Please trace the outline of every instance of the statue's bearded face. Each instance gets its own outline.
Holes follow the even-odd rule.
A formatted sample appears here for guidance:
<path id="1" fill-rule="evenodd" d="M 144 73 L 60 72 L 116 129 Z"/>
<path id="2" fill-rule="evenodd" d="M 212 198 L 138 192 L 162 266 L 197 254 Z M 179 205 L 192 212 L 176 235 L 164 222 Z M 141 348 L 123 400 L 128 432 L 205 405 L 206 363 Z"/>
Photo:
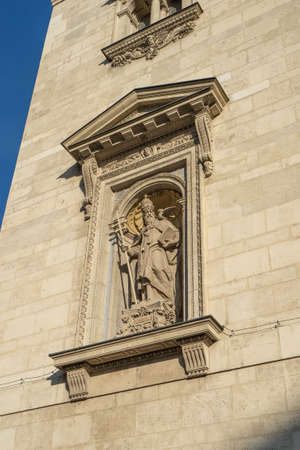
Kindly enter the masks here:
<path id="1" fill-rule="evenodd" d="M 155 216 L 154 209 L 150 206 L 146 206 L 148 207 L 144 207 L 142 210 L 144 222 L 145 225 L 150 225 L 154 222 Z"/>

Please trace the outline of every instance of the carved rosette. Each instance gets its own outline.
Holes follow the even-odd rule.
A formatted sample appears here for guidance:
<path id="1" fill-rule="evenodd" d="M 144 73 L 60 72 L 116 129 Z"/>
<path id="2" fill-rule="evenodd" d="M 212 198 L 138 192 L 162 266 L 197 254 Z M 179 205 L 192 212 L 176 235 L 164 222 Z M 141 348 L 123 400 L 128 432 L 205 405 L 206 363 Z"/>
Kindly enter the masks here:
<path id="1" fill-rule="evenodd" d="M 211 120 L 211 116 L 208 108 L 204 107 L 200 112 L 196 114 L 195 119 L 195 126 L 197 133 L 199 141 L 199 161 L 203 167 L 204 174 L 206 178 L 211 176 L 213 172 L 214 166 L 212 148 Z"/>
<path id="2" fill-rule="evenodd" d="M 69 392 L 69 397 L 71 401 L 76 401 L 86 399 L 88 395 L 88 384 L 89 376 L 88 372 L 85 367 L 81 367 L 75 368 L 67 371 L 67 381 Z"/>
<path id="3" fill-rule="evenodd" d="M 182 354 L 185 366 L 186 373 L 189 378 L 194 377 L 203 376 L 208 372 L 209 366 L 209 356 L 208 347 L 206 343 L 202 340 L 197 340 L 196 342 L 192 342 L 186 343 L 181 345 Z"/>
<path id="4" fill-rule="evenodd" d="M 81 169 L 82 167 L 82 173 L 85 191 L 85 198 L 82 206 L 84 210 L 85 214 L 85 220 L 89 220 L 91 215 L 91 209 L 93 196 L 93 192 L 97 173 L 97 163 L 94 157 L 90 157 L 82 162 Z"/>

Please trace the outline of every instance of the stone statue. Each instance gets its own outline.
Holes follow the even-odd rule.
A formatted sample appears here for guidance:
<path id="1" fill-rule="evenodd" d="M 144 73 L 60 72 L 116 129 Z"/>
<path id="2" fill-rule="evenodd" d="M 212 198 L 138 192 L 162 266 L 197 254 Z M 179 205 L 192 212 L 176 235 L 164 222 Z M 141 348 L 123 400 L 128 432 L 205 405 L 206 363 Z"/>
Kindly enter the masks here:
<path id="1" fill-rule="evenodd" d="M 125 331 L 139 331 L 176 322 L 176 309 L 178 312 L 178 306 L 180 294 L 180 251 L 181 239 L 180 232 L 172 222 L 164 216 L 166 210 L 173 207 L 158 210 L 156 217 L 154 204 L 146 194 L 141 203 L 143 225 L 136 240 L 131 246 L 121 244 L 121 250 L 129 259 L 128 269 L 132 293 L 131 302 L 127 301 L 128 307 L 123 312 L 122 320 L 125 325 Z"/>
<path id="2" fill-rule="evenodd" d="M 154 206 L 149 197 L 145 196 L 141 204 L 144 227 L 142 229 L 137 242 L 128 251 L 130 258 L 137 258 L 136 277 L 136 283 L 137 297 L 142 301 L 147 301 L 168 300 L 174 301 L 176 296 L 176 275 L 178 267 L 178 251 L 180 244 L 180 234 L 178 229 L 167 219 L 163 215 L 163 210 L 158 210 L 158 217 L 155 217 Z"/>

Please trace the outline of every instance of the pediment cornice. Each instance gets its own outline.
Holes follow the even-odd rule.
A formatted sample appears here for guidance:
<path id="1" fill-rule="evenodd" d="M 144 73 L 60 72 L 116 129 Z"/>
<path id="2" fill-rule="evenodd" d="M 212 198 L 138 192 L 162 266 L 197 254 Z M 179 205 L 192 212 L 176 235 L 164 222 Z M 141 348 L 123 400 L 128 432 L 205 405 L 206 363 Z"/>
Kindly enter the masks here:
<path id="1" fill-rule="evenodd" d="M 168 84 L 137 89 L 133 90 L 64 141 L 62 144 L 71 155 L 79 162 L 88 159 L 91 155 L 95 156 L 98 163 L 113 156 L 180 129 L 193 125 L 197 114 L 205 108 L 211 118 L 218 116 L 229 99 L 216 78 L 210 78 L 185 82 Z"/>

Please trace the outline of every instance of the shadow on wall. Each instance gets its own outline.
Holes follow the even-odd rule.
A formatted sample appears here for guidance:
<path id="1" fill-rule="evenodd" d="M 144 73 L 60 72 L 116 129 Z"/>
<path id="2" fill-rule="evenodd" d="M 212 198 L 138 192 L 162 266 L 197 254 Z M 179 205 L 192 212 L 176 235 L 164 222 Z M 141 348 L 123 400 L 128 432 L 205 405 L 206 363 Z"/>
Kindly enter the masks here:
<path id="1" fill-rule="evenodd" d="M 60 384 L 66 383 L 66 378 L 64 372 L 60 371 L 62 370 L 57 370 L 56 372 L 51 375 L 47 378 L 47 381 L 50 381 L 51 386 L 57 385 Z"/>
<path id="2" fill-rule="evenodd" d="M 78 163 L 75 163 L 75 164 L 68 168 L 67 170 L 57 177 L 57 179 L 69 179 L 75 177 L 82 175 L 81 174 L 80 168 Z"/>
<path id="3" fill-rule="evenodd" d="M 79 164 L 76 163 L 70 167 L 64 172 L 59 176 L 58 175 L 57 179 L 66 179 L 66 180 L 70 179 L 74 177 L 80 177 L 79 186 L 79 187 L 84 195 L 85 193 L 84 186 L 82 177 L 81 176 L 81 170 Z"/>
<path id="4" fill-rule="evenodd" d="M 282 431 L 272 435 L 273 436 L 259 436 L 241 440 L 237 445 L 236 440 L 234 445 L 230 446 L 218 446 L 209 448 L 209 450 L 249 450 L 300 450 L 300 424 L 298 420 L 298 425 L 295 424 L 290 430 Z"/>
<path id="5" fill-rule="evenodd" d="M 222 421 L 218 423 L 204 423 L 196 425 L 194 438 L 196 442 L 193 444 L 174 447 L 174 450 L 257 450 L 300 450 L 300 404 L 299 410 L 274 414 L 268 414 L 261 416 L 252 416 L 247 419 L 244 417 L 240 420 L 226 421 Z M 62 371 L 58 370 L 46 379 L 53 385 L 64 384 L 69 392 L 65 375 Z M 143 438 L 143 433 L 136 437 L 136 444 L 129 448 L 133 450 L 140 450 L 139 443 L 139 438 Z M 197 442 L 198 430 L 201 437 L 209 437 L 210 442 L 201 441 Z M 157 434 L 153 432 L 153 446 L 146 448 L 156 448 L 157 442 Z M 103 411 L 100 406 L 101 413 L 116 415 L 115 410 Z M 105 397 L 120 393 L 120 391 L 102 395 Z M 164 450 L 163 434 L 161 444 L 158 449 Z M 182 429 L 183 432 L 189 433 L 191 429 L 189 426 L 187 429 Z M 213 440 L 222 438 L 222 433 L 225 439 L 230 436 L 229 440 Z M 149 409 L 149 421 L 154 413 Z M 219 427 L 220 428 L 218 432 L 214 434 L 214 430 Z M 99 404 L 101 404 L 101 396 L 98 396 Z M 151 409 L 153 402 L 149 402 L 149 408 Z M 147 412 L 143 406 L 143 411 L 147 416 Z M 84 400 L 87 404 L 87 411 L 89 400 Z M 147 444 L 152 444 L 150 439 Z M 251 436 L 246 439 L 246 435 Z M 72 409 L 70 413 L 72 416 Z"/>

